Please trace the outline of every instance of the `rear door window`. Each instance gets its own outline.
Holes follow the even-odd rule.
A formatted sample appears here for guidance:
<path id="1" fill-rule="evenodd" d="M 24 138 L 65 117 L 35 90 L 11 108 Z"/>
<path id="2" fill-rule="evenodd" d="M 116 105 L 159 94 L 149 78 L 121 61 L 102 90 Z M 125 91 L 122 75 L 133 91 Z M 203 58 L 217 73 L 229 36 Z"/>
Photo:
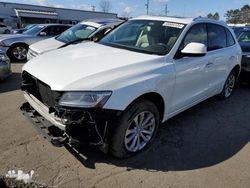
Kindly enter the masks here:
<path id="1" fill-rule="evenodd" d="M 208 51 L 211 51 L 221 49 L 227 47 L 227 40 L 226 33 L 224 27 L 214 24 L 207 24 L 208 34 Z"/>

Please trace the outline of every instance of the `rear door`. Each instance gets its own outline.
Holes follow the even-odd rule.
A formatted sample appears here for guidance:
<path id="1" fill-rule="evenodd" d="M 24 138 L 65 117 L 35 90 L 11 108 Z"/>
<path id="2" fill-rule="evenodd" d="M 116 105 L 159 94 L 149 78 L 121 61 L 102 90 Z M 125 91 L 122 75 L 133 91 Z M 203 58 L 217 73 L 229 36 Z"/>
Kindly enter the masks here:
<path id="1" fill-rule="evenodd" d="M 217 94 L 221 90 L 223 86 L 228 73 L 228 65 L 229 61 L 232 61 L 234 57 L 234 53 L 230 47 L 228 48 L 229 45 L 227 39 L 227 35 L 226 28 L 222 26 L 215 24 L 207 24 L 208 36 L 208 53 L 209 61 L 206 67 L 207 72 L 209 75 L 209 95 Z"/>

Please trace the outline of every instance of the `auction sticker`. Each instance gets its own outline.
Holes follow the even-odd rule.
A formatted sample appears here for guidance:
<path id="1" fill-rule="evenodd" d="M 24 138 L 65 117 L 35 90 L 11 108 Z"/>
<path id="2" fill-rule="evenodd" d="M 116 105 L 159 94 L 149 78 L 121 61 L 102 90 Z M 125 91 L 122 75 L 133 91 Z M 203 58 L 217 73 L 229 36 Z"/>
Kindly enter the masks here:
<path id="1" fill-rule="evenodd" d="M 175 23 L 171 22 L 165 22 L 164 21 L 163 26 L 177 28 L 182 29 L 184 26 L 184 24 Z"/>

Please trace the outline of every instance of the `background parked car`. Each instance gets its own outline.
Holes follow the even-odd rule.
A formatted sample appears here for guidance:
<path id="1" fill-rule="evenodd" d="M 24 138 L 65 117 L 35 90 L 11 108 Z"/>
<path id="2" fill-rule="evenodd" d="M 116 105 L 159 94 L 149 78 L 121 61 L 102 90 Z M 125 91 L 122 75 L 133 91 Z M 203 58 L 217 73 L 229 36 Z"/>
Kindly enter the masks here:
<path id="1" fill-rule="evenodd" d="M 236 38 L 238 38 L 241 32 L 246 29 L 250 28 L 249 26 L 239 26 L 235 27 L 231 27 L 233 30 L 236 36 Z"/>
<path id="2" fill-rule="evenodd" d="M 242 28 L 238 35 L 238 40 L 242 50 L 242 64 L 241 79 L 248 82 L 250 85 L 250 27 Z"/>
<path id="3" fill-rule="evenodd" d="M 21 34 L 26 31 L 32 28 L 38 24 L 30 24 L 26 26 L 26 27 L 18 29 L 16 29 L 11 32 L 14 34 Z"/>
<path id="4" fill-rule="evenodd" d="M 3 24 L 0 24 L 0 34 L 10 34 L 12 29 L 12 28 Z"/>
<path id="5" fill-rule="evenodd" d="M 27 53 L 30 45 L 34 43 L 51 37 L 56 36 L 60 34 L 72 26 L 69 25 L 55 24 L 39 24 L 21 34 L 15 35 L 9 35 L 0 37 L 0 50 L 1 50 L 6 53 L 12 61 L 23 61 L 27 59 Z"/>
<path id="6" fill-rule="evenodd" d="M 2 80 L 8 77 L 11 73 L 11 68 L 10 61 L 8 57 L 4 52 L 0 51 L 0 80 Z"/>
<path id="7" fill-rule="evenodd" d="M 90 20 L 84 21 L 72 27 L 64 32 L 60 35 L 43 41 L 41 41 L 30 46 L 28 54 L 28 60 L 29 60 L 39 55 L 57 48 L 61 47 L 66 44 L 70 44 L 78 41 L 79 42 L 86 39 L 91 38 L 101 38 L 105 33 L 113 28 L 117 25 L 123 22 L 123 20 L 115 19 L 94 19 Z"/>

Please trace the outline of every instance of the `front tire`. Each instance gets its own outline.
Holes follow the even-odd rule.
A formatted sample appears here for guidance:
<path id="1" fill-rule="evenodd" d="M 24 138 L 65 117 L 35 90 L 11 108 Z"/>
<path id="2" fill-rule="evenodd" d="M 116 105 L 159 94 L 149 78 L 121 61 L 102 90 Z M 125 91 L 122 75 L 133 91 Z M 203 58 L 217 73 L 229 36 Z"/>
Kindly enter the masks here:
<path id="1" fill-rule="evenodd" d="M 155 137 L 159 126 L 160 119 L 159 112 L 155 104 L 147 100 L 142 99 L 138 100 L 128 107 L 115 123 L 113 125 L 113 130 L 111 135 L 110 142 L 109 150 L 111 154 L 115 157 L 120 158 L 126 158 L 130 157 L 139 153 L 145 149 L 151 144 Z"/>
<path id="2" fill-rule="evenodd" d="M 236 70 L 235 72 L 233 69 L 229 75 L 226 81 L 223 89 L 220 95 L 221 100 L 222 99 L 226 99 L 230 98 L 233 92 L 233 90 L 235 86 L 237 78 Z"/>
<path id="3" fill-rule="evenodd" d="M 8 55 L 11 60 L 15 62 L 25 61 L 27 60 L 28 46 L 23 44 L 17 44 L 12 46 L 11 46 L 9 50 L 8 51 Z"/>

